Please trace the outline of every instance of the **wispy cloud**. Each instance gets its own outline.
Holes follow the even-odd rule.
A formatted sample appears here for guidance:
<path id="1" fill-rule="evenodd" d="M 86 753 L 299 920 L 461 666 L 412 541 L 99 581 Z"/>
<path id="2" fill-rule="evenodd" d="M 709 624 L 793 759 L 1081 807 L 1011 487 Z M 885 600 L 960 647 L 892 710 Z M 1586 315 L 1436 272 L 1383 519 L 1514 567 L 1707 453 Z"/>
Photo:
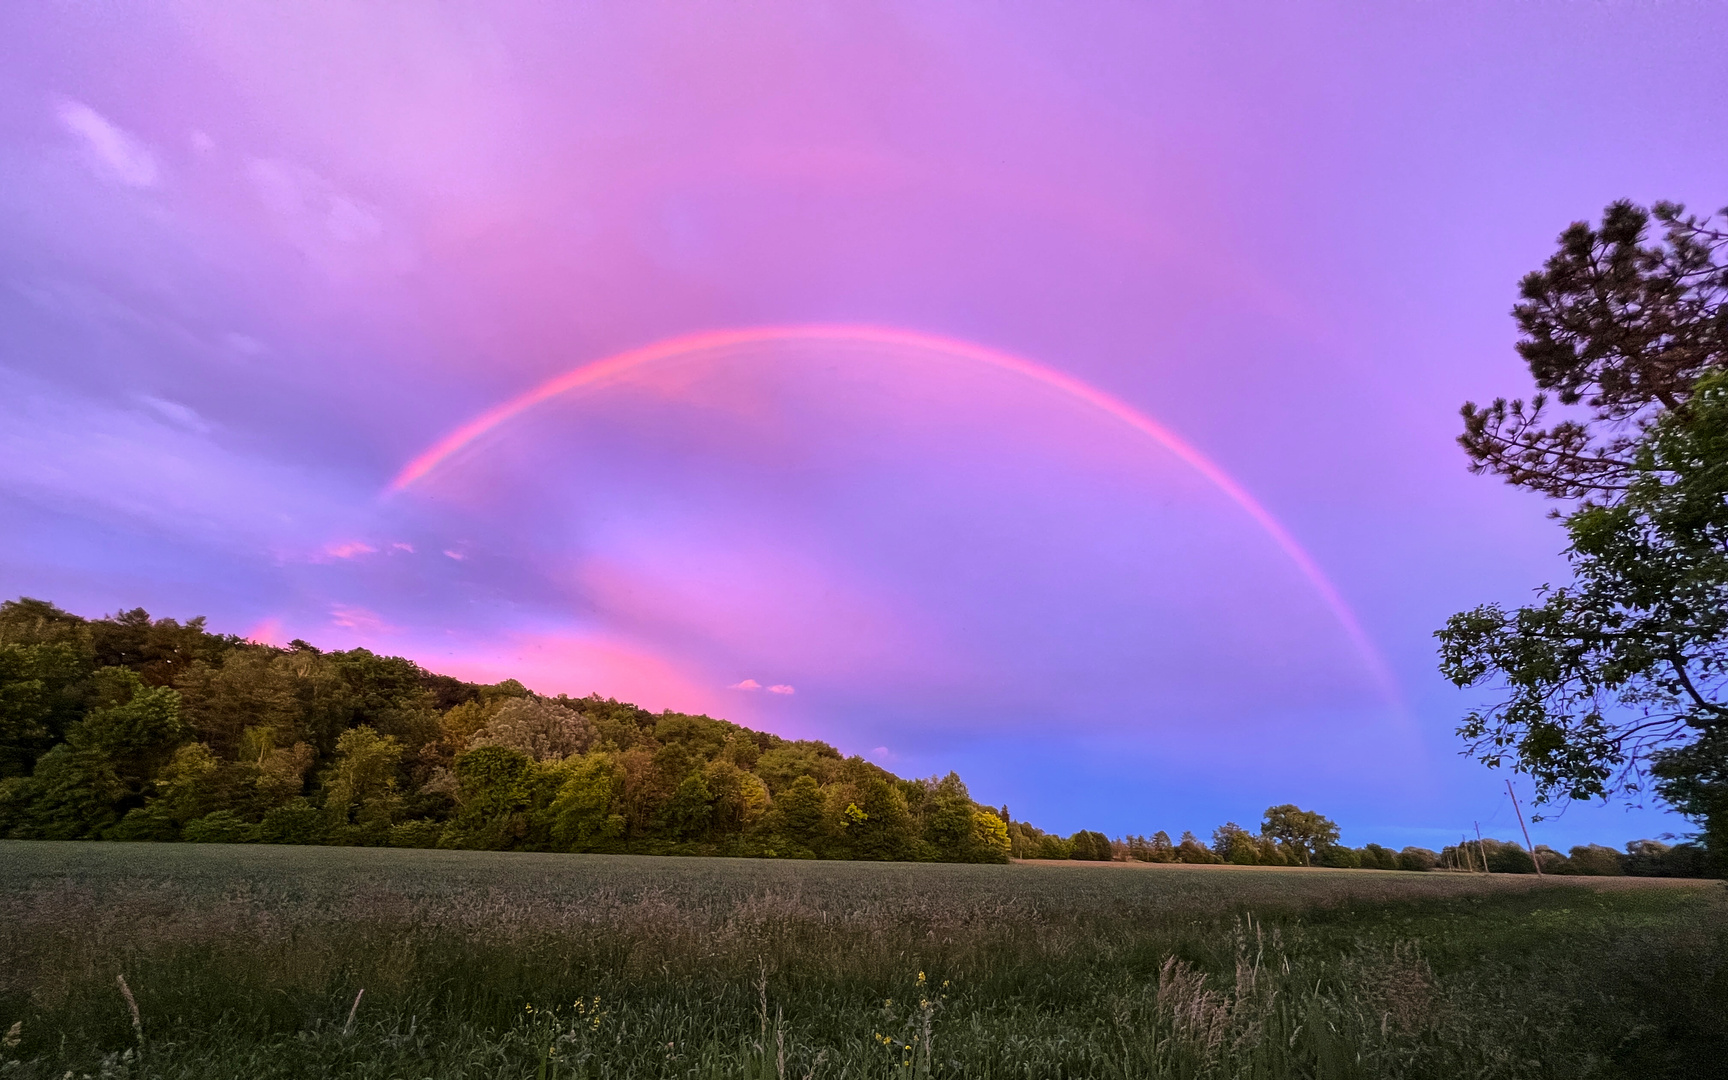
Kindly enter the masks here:
<path id="1" fill-rule="evenodd" d="M 338 559 L 349 559 L 360 555 L 375 553 L 377 548 L 362 541 L 356 540 L 328 543 L 324 549 L 325 554 Z"/>
<path id="2" fill-rule="evenodd" d="M 333 605 L 331 609 L 331 622 L 333 626 L 369 632 L 378 632 L 390 629 L 381 616 L 367 609 L 355 606 Z"/>
<path id="3" fill-rule="evenodd" d="M 144 145 L 90 107 L 74 100 L 64 99 L 57 103 L 55 114 L 64 128 L 82 141 L 87 157 L 98 174 L 127 186 L 143 188 L 152 186 L 157 182 L 159 171 L 154 157 Z"/>
<path id="4" fill-rule="evenodd" d="M 793 686 L 786 684 L 776 684 L 766 687 L 769 693 L 780 695 L 791 695 L 796 692 Z"/>
<path id="5" fill-rule="evenodd" d="M 377 208 L 341 191 L 317 174 L 293 163 L 274 159 L 253 159 L 248 165 L 248 175 L 265 206 L 294 228 L 317 233 L 328 239 L 349 244 L 377 240 L 384 229 Z"/>
<path id="6" fill-rule="evenodd" d="M 141 402 L 157 414 L 184 429 L 199 435 L 208 434 L 212 428 L 194 409 L 174 401 L 147 395 L 141 398 Z"/>
<path id="7" fill-rule="evenodd" d="M 762 684 L 753 679 L 747 678 L 737 683 L 731 684 L 726 689 L 744 691 L 755 691 L 761 688 Z"/>

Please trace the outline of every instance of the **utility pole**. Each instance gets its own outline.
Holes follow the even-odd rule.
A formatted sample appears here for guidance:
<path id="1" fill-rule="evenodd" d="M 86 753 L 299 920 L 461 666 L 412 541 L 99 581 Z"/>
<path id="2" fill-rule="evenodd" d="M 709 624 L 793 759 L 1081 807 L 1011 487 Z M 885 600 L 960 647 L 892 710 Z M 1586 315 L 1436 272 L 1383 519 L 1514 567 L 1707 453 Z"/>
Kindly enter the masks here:
<path id="1" fill-rule="evenodd" d="M 1532 843 L 1509 778 L 1506 782 L 1509 795 L 1513 803 L 1516 814 L 1535 868 L 1536 874 L 1541 877 L 1543 873 L 1541 868 L 1539 858 Z"/>
<path id="2" fill-rule="evenodd" d="M 1490 873 L 1485 850 L 1481 835 L 1479 822 L 1473 822 L 1477 834 L 1478 844 L 1478 853 L 1481 859 L 1484 874 Z"/>

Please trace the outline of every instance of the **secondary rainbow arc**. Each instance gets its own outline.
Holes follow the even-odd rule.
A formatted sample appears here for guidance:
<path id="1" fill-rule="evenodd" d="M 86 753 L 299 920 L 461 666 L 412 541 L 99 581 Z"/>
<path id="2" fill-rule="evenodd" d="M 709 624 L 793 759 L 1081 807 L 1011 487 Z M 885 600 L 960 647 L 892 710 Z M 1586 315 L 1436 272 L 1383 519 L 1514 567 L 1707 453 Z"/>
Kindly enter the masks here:
<path id="1" fill-rule="evenodd" d="M 1305 577 L 1333 615 L 1388 698 L 1396 702 L 1399 695 L 1389 669 L 1342 595 L 1316 562 L 1284 525 L 1227 472 L 1182 438 L 1130 404 L 1072 376 L 1019 356 L 967 341 L 924 332 L 868 325 L 813 324 L 704 331 L 671 338 L 582 364 L 488 410 L 456 428 L 404 465 L 388 486 L 387 494 L 400 493 L 435 470 L 441 463 L 488 432 L 543 403 L 567 393 L 598 384 L 636 368 L 700 352 L 771 343 L 863 344 L 933 352 L 979 363 L 1017 375 L 1081 401 L 1154 441 L 1213 485 L 1253 520 Z"/>

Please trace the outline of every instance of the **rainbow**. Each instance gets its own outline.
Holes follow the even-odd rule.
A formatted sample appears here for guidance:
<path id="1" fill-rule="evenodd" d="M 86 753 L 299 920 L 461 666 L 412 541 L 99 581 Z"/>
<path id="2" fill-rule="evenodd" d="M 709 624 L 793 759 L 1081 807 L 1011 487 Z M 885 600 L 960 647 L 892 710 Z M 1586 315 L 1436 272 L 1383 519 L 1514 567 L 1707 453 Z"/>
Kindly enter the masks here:
<path id="1" fill-rule="evenodd" d="M 832 345 L 866 345 L 931 352 L 977 363 L 1019 376 L 1082 402 L 1154 441 L 1213 485 L 1251 518 L 1291 561 L 1324 601 L 1378 682 L 1392 700 L 1398 699 L 1395 680 L 1356 616 L 1318 564 L 1279 521 L 1228 473 L 1183 439 L 1131 405 L 1065 373 L 1015 355 L 970 342 L 927 333 L 867 325 L 819 324 L 759 327 L 699 332 L 675 337 L 582 364 L 488 410 L 456 428 L 408 462 L 390 482 L 387 494 L 400 493 L 435 470 L 441 463 L 488 432 L 540 404 L 576 390 L 596 386 L 635 369 L 692 354 L 765 344 L 804 343 Z"/>

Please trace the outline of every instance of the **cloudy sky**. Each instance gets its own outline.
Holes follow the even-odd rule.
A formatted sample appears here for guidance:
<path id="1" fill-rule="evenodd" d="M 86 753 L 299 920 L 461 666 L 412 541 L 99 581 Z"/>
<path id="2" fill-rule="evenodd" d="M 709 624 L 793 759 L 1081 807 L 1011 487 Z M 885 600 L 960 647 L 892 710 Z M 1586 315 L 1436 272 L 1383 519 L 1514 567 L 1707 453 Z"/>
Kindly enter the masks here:
<path id="1" fill-rule="evenodd" d="M 1513 835 L 1500 776 L 1459 758 L 1453 727 L 1470 701 L 1435 674 L 1432 632 L 1451 612 L 1561 578 L 1560 537 L 1540 499 L 1467 474 L 1453 441 L 1460 402 L 1526 391 L 1508 312 L 1517 277 L 1541 263 L 1560 229 L 1618 197 L 1728 203 L 1728 142 L 1712 137 L 1728 94 L 1728 9 L 1708 4 L 946 4 L 756 3 L 283 5 L 11 5 L 0 23 L 0 593 L 44 597 L 88 616 L 138 606 L 263 640 L 385 650 L 452 674 L 711 714 L 866 755 L 905 776 L 960 770 L 977 798 L 1059 831 L 1201 831 L 1291 800 L 1338 817 L 1348 840 L 1441 845 L 1472 826 Z M 1622 841 L 1683 827 L 1657 811 L 1577 806 L 1537 829 L 1538 842 Z"/>

